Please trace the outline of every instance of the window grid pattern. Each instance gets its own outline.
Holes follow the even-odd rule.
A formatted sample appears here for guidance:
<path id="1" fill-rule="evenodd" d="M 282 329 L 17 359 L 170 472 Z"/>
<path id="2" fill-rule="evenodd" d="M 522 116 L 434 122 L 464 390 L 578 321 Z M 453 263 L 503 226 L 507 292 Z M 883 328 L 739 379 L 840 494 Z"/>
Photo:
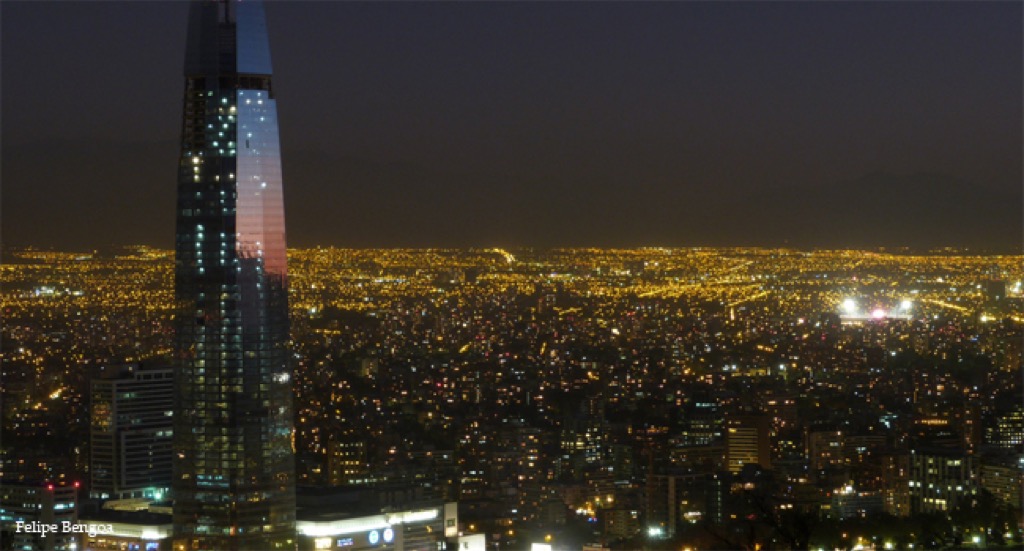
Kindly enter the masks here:
<path id="1" fill-rule="evenodd" d="M 186 77 L 181 156 L 179 166 L 176 247 L 176 354 L 174 507 L 175 549 L 282 549 L 295 547 L 294 461 L 292 447 L 291 369 L 288 349 L 287 284 L 283 198 L 276 110 L 268 75 L 236 73 L 233 57 L 237 32 L 223 21 L 230 16 L 231 3 L 225 3 L 216 29 L 191 35 L 219 48 L 218 65 Z M 193 15 L 193 23 L 207 20 Z"/>

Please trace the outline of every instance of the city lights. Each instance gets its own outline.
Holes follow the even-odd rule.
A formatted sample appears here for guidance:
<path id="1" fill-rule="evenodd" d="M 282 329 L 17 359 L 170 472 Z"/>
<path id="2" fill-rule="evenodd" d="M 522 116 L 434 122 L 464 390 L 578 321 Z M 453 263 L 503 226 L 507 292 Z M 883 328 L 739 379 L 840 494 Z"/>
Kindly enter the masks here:
<path id="1" fill-rule="evenodd" d="M 479 517 L 461 528 L 496 534 L 509 549 L 556 531 L 535 532 L 546 510 L 534 492 L 560 481 L 578 489 L 564 496 L 566 522 L 636 538 L 665 539 L 699 549 L 690 530 L 700 526 L 763 526 L 757 513 L 739 507 L 721 515 L 679 492 L 705 492 L 714 475 L 731 481 L 718 487 L 724 503 L 759 490 L 759 483 L 729 470 L 730 457 L 782 459 L 809 467 L 795 474 L 775 473 L 785 484 L 777 514 L 799 513 L 798 495 L 816 495 L 819 514 L 858 534 L 855 519 L 886 513 L 919 549 L 929 543 L 909 534 L 914 509 L 946 514 L 986 487 L 1002 501 L 1015 498 L 996 482 L 1020 472 L 1019 465 L 979 461 L 980 453 L 936 454 L 928 444 L 972 435 L 971 445 L 1010 449 L 1024 440 L 1024 412 L 994 405 L 992 395 L 1013 396 L 1019 367 L 1022 306 L 1015 297 L 992 300 L 977 286 L 997 271 L 1003 279 L 1024 276 L 1020 258 L 879 256 L 848 251 L 795 254 L 760 249 L 512 250 L 514 264 L 494 250 L 361 250 L 321 248 L 289 250 L 292 374 L 272 374 L 269 382 L 295 389 L 295 427 L 285 435 L 301 462 L 294 475 L 301 486 L 369 489 L 390 480 L 427 481 L 469 504 L 494 494 L 507 512 L 501 522 Z M 23 386 L 21 399 L 8 401 L 16 450 L 33 449 L 48 431 L 74 423 L 89 435 L 88 395 L 67 366 L 92 373 L 115 358 L 161 363 L 171 356 L 171 253 L 139 247 L 104 256 L 12 250 L 0 276 L 5 307 L 6 370 L 17 380 L 45 382 Z M 299 539 L 345 547 L 368 545 L 374 531 L 379 545 L 413 524 L 447 532 L 440 509 L 415 507 L 348 518 L 297 521 Z M 675 479 L 676 524 L 642 495 L 669 497 L 669 485 L 658 486 L 647 462 L 623 460 L 654 449 L 653 464 L 705 474 Z M 883 478 L 871 466 L 900 437 L 906 463 Z M 870 272 L 852 293 L 850 279 L 823 276 L 854 267 Z M 767 422 L 759 445 L 757 423 L 740 420 L 736 412 L 756 407 Z M 822 544 L 884 548 L 885 539 L 861 532 L 862 540 Z M 991 536 L 1014 542 L 1017 529 L 993 523 Z M 59 470 L 89 476 L 52 462 L 30 468 L 54 476 Z M 829 487 L 828 471 L 851 467 L 845 479 Z M 972 404 L 989 404 L 991 417 L 971 417 Z M 985 376 L 967 378 L 951 371 L 961 364 Z M 79 290 L 83 293 L 35 293 L 41 287 Z M 828 419 L 841 419 L 845 430 L 824 430 Z M 976 432 L 956 432 L 979 421 Z"/>

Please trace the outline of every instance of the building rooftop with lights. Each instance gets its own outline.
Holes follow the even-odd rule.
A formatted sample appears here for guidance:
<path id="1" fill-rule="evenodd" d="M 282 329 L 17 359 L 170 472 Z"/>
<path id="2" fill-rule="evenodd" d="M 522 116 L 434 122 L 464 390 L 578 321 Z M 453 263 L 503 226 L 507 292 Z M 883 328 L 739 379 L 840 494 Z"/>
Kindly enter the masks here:
<path id="1" fill-rule="evenodd" d="M 436 502 L 406 507 L 375 508 L 364 505 L 353 507 L 349 504 L 299 510 L 297 524 L 297 549 L 301 551 L 329 550 L 342 551 L 399 551 L 429 549 L 442 549 L 458 540 L 458 517 L 456 503 Z M 168 551 L 179 547 L 172 546 L 173 528 L 172 516 L 148 510 L 126 511 L 105 509 L 80 516 L 79 523 L 103 528 L 90 533 L 80 534 L 76 543 L 79 549 L 97 551 Z"/>

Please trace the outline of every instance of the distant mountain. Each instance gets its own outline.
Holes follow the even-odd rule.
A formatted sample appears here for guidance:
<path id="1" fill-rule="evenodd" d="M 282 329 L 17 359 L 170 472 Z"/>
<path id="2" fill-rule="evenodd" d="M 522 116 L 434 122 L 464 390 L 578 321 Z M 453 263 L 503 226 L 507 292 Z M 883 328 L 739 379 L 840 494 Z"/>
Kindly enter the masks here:
<path id="1" fill-rule="evenodd" d="M 758 227 L 755 238 L 761 244 L 784 244 L 806 247 L 852 247 L 907 246 L 918 248 L 953 246 L 1020 251 L 1024 232 L 1024 193 L 1000 192 L 942 174 L 904 174 L 874 173 L 839 185 L 800 189 L 792 188 L 762 192 L 740 199 L 730 216 L 741 220 L 744 227 Z"/>
<path id="2" fill-rule="evenodd" d="M 774 187 L 744 194 L 706 182 L 672 183 L 671 169 L 658 181 L 645 182 L 631 173 L 607 173 L 596 169 L 590 178 L 524 176 L 498 169 L 476 173 L 424 163 L 380 161 L 310 150 L 284 150 L 284 164 L 289 243 L 294 246 L 337 245 L 360 247 L 573 246 L 618 247 L 655 246 L 774 246 L 846 248 L 909 247 L 920 249 L 949 246 L 1020 253 L 1024 247 L 1024 191 L 1018 186 L 983 186 L 942 174 L 873 173 L 854 180 L 811 187 Z M 146 143 L 69 143 L 5 146 L 2 152 L 2 243 L 15 246 L 31 245 L 79 250 L 138 243 L 170 247 L 173 239 L 177 143 L 169 141 Z"/>
<path id="3" fill-rule="evenodd" d="M 4 144 L 2 151 L 3 204 L 0 219 L 4 243 L 17 246 L 31 245 L 69 250 L 92 250 L 102 246 L 145 243 L 167 247 L 173 246 L 178 141 L 130 142 L 68 140 L 60 142 L 20 144 Z"/>

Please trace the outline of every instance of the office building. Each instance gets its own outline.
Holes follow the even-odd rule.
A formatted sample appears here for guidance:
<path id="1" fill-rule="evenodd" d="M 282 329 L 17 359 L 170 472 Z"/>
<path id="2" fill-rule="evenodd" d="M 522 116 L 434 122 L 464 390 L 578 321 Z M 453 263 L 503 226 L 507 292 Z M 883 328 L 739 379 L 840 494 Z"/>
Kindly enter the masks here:
<path id="1" fill-rule="evenodd" d="M 847 448 L 843 431 L 834 429 L 809 429 L 806 434 L 806 454 L 810 469 L 815 472 L 843 467 L 848 463 L 845 451 Z"/>
<path id="2" fill-rule="evenodd" d="M 1000 456 L 987 457 L 982 463 L 980 470 L 980 486 L 991 493 L 994 498 L 1003 504 L 1019 508 L 1024 502 L 1024 456 L 1015 454 L 1008 454 Z"/>
<path id="3" fill-rule="evenodd" d="M 99 499 L 133 499 L 144 498 L 159 500 L 167 495 L 170 487 L 172 468 L 173 372 L 169 367 L 149 368 L 135 364 L 105 367 L 100 377 L 91 381 L 90 396 L 90 496 Z"/>
<path id="4" fill-rule="evenodd" d="M 48 482 L 17 482 L 1 481 L 0 486 L 0 544 L 6 549 L 41 551 L 68 551 L 76 549 L 77 534 L 64 529 L 67 524 L 77 524 L 78 516 L 78 505 L 77 496 L 79 484 L 56 484 Z M 38 528 L 32 528 L 33 523 L 50 526 L 52 531 L 46 534 Z"/>
<path id="5" fill-rule="evenodd" d="M 1019 449 L 1024 442 L 1024 406 L 1019 405 L 1010 410 L 997 413 L 992 424 L 987 430 L 987 442 L 998 447 L 1012 450 Z"/>
<path id="6" fill-rule="evenodd" d="M 176 549 L 292 549 L 296 546 L 291 371 L 289 359 L 285 232 L 276 106 L 271 81 L 271 64 L 262 4 L 257 1 L 219 0 L 191 4 L 185 70 L 185 92 L 178 188 L 175 273 L 176 341 L 173 508 Z"/>
<path id="7" fill-rule="evenodd" d="M 909 468 L 909 497 L 910 509 L 912 513 L 950 512 L 965 500 L 969 500 L 978 494 L 978 478 L 976 457 L 957 449 L 923 449 L 911 449 Z"/>
<path id="8" fill-rule="evenodd" d="M 748 464 L 756 464 L 765 469 L 771 469 L 770 444 L 770 421 L 767 416 L 759 415 L 744 415 L 727 418 L 725 434 L 727 465 L 729 472 L 738 473 Z"/>
<path id="9" fill-rule="evenodd" d="M 983 289 L 986 299 L 993 302 L 999 302 L 1005 299 L 1007 295 L 1007 283 L 1002 280 L 988 280 L 983 283 Z"/>

